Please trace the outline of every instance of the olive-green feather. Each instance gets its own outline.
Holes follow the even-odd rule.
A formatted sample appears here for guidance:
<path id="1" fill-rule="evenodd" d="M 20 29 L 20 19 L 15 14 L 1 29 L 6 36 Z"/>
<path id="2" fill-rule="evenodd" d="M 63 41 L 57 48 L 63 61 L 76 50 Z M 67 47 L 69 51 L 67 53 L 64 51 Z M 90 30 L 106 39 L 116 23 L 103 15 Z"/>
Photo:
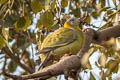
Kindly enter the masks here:
<path id="1" fill-rule="evenodd" d="M 43 61 L 47 53 L 51 52 L 51 54 L 55 55 L 55 60 L 59 60 L 64 54 L 77 54 L 77 53 L 80 49 L 82 47 L 83 39 L 83 35 L 81 30 L 78 25 L 76 21 L 78 20 L 74 19 L 74 23 L 76 23 L 72 25 L 74 26 L 68 24 L 73 20 L 70 21 L 70 20 L 65 23 L 64 26 L 65 27 L 62 27 L 56 30 L 52 33 L 48 34 L 48 36 L 46 37 L 41 45 L 39 45 L 39 52 L 43 54 L 40 54 L 40 56 L 42 60 Z"/>
<path id="2" fill-rule="evenodd" d="M 51 49 L 52 50 L 57 48 L 60 47 L 67 45 L 71 43 L 77 39 L 77 34 L 74 30 L 62 27 L 63 28 L 61 28 L 57 30 L 53 33 L 51 33 L 46 37 L 41 46 L 41 47 L 43 50 L 47 49 Z"/>

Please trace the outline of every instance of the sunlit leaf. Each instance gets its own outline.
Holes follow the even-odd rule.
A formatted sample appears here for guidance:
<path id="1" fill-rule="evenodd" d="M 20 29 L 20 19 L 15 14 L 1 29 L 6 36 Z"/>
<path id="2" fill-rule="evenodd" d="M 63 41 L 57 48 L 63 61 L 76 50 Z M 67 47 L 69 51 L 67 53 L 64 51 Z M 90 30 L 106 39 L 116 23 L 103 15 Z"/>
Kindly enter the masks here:
<path id="1" fill-rule="evenodd" d="M 106 78 L 104 71 L 102 71 L 100 72 L 101 80 L 105 80 Z"/>
<path id="2" fill-rule="evenodd" d="M 40 19 L 38 20 L 37 27 L 41 28 L 43 26 L 47 27 L 49 30 L 53 24 L 54 20 L 53 15 L 51 12 L 47 11 L 45 12 L 40 15 Z"/>
<path id="3" fill-rule="evenodd" d="M 51 9 L 54 13 L 55 6 L 56 4 L 56 0 L 52 0 L 54 1 L 51 3 Z"/>
<path id="4" fill-rule="evenodd" d="M 105 67 L 106 65 L 106 56 L 103 54 L 102 54 L 99 59 L 99 62 L 102 67 Z"/>
<path id="5" fill-rule="evenodd" d="M 9 46 L 9 42 L 6 40 L 4 40 L 6 45 L 7 45 L 7 46 L 11 53 L 13 53 L 13 51 L 10 45 Z"/>
<path id="6" fill-rule="evenodd" d="M 119 25 L 119 13 L 117 12 L 115 16 L 114 25 L 115 27 L 115 25 Z M 119 11 L 120 9 L 120 2 L 117 7 L 117 11 Z"/>
<path id="7" fill-rule="evenodd" d="M 120 49 L 120 38 L 117 38 L 116 41 L 116 50 L 119 51 Z"/>
<path id="8" fill-rule="evenodd" d="M 3 40 L 4 38 L 4 41 L 8 48 L 11 52 L 12 54 L 13 52 L 10 46 L 8 41 L 9 35 L 9 28 L 3 28 L 2 31 L 2 35 L 4 36 Z"/>
<path id="9" fill-rule="evenodd" d="M 50 6 L 49 7 L 50 0 L 40 0 L 40 4 L 41 2 L 43 6 L 44 6 L 45 10 L 49 10 Z"/>
<path id="10" fill-rule="evenodd" d="M 88 69 L 92 69 L 90 62 L 89 60 L 87 64 L 86 65 L 87 70 Z"/>
<path id="11" fill-rule="evenodd" d="M 88 80 L 96 80 L 93 74 L 90 72 L 90 79 Z"/>
<path id="12" fill-rule="evenodd" d="M 6 41 L 7 40 L 8 42 L 9 32 L 9 28 L 3 28 L 2 31 L 2 33 Z"/>
<path id="13" fill-rule="evenodd" d="M 17 64 L 12 61 L 10 61 L 10 63 L 8 65 L 8 69 L 11 73 L 12 72 L 16 71 L 17 65 Z"/>
<path id="14" fill-rule="evenodd" d="M 106 57 L 107 56 L 111 56 L 116 52 L 114 50 L 109 48 L 108 50 L 107 48 L 107 52 L 105 52 Z"/>
<path id="15" fill-rule="evenodd" d="M 104 0 L 99 0 L 99 2 L 101 5 L 101 7 L 104 7 L 106 3 L 106 1 Z"/>
<path id="16" fill-rule="evenodd" d="M 110 60 L 107 64 L 106 68 L 108 68 L 108 69 L 105 74 L 108 76 L 113 72 L 119 71 L 118 70 L 118 64 L 116 60 Z M 116 68 L 116 66 L 117 66 L 117 67 Z"/>
<path id="17" fill-rule="evenodd" d="M 61 1 L 61 5 L 64 9 L 67 5 L 68 3 L 68 0 L 63 0 Z"/>
<path id="18" fill-rule="evenodd" d="M 111 39 L 105 42 L 106 46 L 110 46 L 115 44 L 115 38 L 111 38 Z"/>
<path id="19" fill-rule="evenodd" d="M 15 26 L 17 30 L 23 30 L 27 28 L 29 25 L 30 27 L 31 21 L 29 18 L 25 17 L 21 17 L 16 21 Z"/>
<path id="20" fill-rule="evenodd" d="M 2 37 L 1 35 L 0 38 L 0 49 L 2 49 L 5 43 L 3 38 Z"/>
<path id="21" fill-rule="evenodd" d="M 97 9 L 101 9 L 101 3 L 97 3 L 99 4 L 95 5 Z"/>

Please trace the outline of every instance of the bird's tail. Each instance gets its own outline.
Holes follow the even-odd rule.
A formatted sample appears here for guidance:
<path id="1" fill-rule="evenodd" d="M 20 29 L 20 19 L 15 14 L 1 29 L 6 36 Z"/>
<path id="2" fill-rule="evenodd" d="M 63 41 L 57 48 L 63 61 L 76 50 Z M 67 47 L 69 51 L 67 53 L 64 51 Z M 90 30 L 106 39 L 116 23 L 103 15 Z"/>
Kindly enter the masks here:
<path id="1" fill-rule="evenodd" d="M 50 56 L 50 53 L 45 54 L 47 55 L 43 54 L 40 54 L 41 59 L 41 63 L 38 69 L 39 70 L 45 67 L 46 66 Z"/>

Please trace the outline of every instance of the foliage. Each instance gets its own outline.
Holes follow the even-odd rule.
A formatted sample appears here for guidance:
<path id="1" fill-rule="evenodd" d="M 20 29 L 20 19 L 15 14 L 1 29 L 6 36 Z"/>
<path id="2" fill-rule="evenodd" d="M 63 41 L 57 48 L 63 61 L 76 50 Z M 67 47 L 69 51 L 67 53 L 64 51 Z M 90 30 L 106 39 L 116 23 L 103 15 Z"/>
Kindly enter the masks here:
<path id="1" fill-rule="evenodd" d="M 17 66 L 19 66 L 17 63 L 17 65 L 13 62 L 8 60 L 11 59 L 6 55 L 4 50 L 3 52 L 3 48 L 9 49 L 7 50 L 11 52 L 11 55 L 15 55 L 16 58 L 34 69 L 35 69 L 36 65 L 38 65 L 35 61 L 33 50 L 37 51 L 37 45 L 41 45 L 40 44 L 44 38 L 48 33 L 49 32 L 51 32 L 60 27 L 64 24 L 65 20 L 69 18 L 69 16 L 74 15 L 74 16 L 82 19 L 88 23 L 94 25 L 93 22 L 92 24 L 93 20 L 98 20 L 102 16 L 101 21 L 103 21 L 106 23 L 103 25 L 97 25 L 97 27 L 93 26 L 92 28 L 97 28 L 95 29 L 100 30 L 119 24 L 120 2 L 120 1 L 114 0 L 60 0 L 62 1 L 56 0 L 0 0 L 0 52 L 1 58 L 2 63 L 4 63 L 3 69 L 12 73 L 16 71 L 17 71 Z M 96 66 L 101 70 L 100 75 L 101 75 L 101 79 L 105 79 L 106 77 L 110 78 L 112 75 L 112 73 L 114 73 L 118 72 L 119 68 L 120 57 L 120 38 L 115 38 L 117 39 L 112 38 L 112 39 L 106 42 L 105 41 L 106 47 L 101 47 L 103 46 L 93 44 L 92 48 L 94 48 L 93 52 L 92 53 L 96 52 L 98 50 L 100 51 L 101 55 L 98 61 L 98 64 L 96 61 Z M 94 80 L 95 79 L 93 74 L 91 72 L 90 74 L 90 80 Z M 40 17 L 36 24 L 35 16 L 36 18 L 39 13 Z M 28 47 L 32 47 L 30 52 L 29 50 L 28 52 Z M 80 27 L 84 28 L 84 25 L 80 25 Z M 103 72 L 103 68 L 108 70 Z M 108 61 L 109 57 L 113 58 Z M 34 48 L 33 44 L 34 45 L 36 46 Z M 111 5 L 113 6 L 115 7 L 111 7 Z M 23 73 L 21 70 L 21 74 Z"/>

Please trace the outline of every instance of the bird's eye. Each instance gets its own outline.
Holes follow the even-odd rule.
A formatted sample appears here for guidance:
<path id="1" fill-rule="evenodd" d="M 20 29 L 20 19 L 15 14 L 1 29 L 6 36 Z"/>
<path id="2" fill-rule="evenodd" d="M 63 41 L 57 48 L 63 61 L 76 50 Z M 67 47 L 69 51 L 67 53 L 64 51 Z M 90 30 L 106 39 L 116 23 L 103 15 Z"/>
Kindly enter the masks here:
<path id="1" fill-rule="evenodd" d="M 69 20 L 72 22 L 75 20 L 73 19 Z"/>

